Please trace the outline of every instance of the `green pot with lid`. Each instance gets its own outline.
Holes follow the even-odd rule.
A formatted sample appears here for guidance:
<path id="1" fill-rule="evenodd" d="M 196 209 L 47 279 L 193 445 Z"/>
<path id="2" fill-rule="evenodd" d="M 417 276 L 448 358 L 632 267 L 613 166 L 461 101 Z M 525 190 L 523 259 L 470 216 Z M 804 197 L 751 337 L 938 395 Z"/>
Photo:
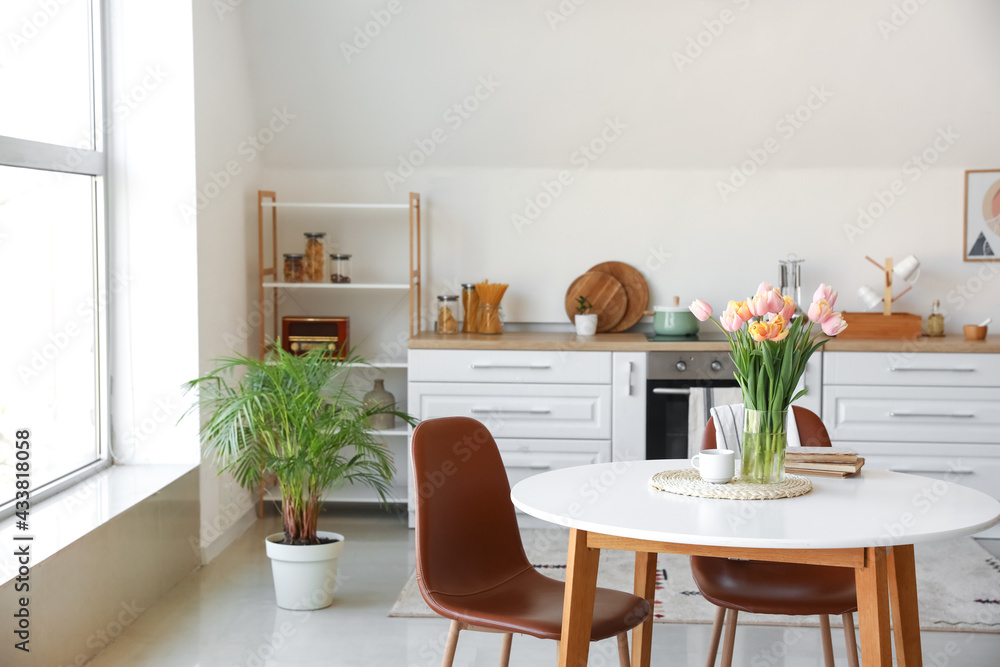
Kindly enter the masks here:
<path id="1" fill-rule="evenodd" d="M 692 336 L 697 334 L 699 330 L 699 322 L 687 306 L 679 306 L 679 297 L 674 297 L 674 306 L 657 306 L 653 307 L 654 315 L 653 329 L 657 336 Z"/>

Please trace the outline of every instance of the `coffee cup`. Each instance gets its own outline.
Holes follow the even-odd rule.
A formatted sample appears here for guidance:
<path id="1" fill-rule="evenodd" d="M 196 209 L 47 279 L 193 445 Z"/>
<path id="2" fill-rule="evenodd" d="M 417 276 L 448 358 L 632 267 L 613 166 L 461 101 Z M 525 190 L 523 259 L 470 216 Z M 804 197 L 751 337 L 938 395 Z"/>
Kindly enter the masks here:
<path id="1" fill-rule="evenodd" d="M 712 483 L 729 483 L 735 475 L 735 456 L 733 450 L 717 449 L 708 449 L 703 451 L 691 458 L 691 465 L 698 470 L 702 479 Z"/>

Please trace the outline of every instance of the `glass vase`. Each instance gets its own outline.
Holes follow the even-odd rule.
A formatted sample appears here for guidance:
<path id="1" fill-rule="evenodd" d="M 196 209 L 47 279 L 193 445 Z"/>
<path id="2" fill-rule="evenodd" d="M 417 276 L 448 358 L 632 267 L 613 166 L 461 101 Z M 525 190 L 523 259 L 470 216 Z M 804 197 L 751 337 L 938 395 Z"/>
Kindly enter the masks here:
<path id="1" fill-rule="evenodd" d="M 744 409 L 744 418 L 740 479 L 745 482 L 764 484 L 776 483 L 784 480 L 785 456 L 787 441 L 787 410 L 773 411 Z"/>

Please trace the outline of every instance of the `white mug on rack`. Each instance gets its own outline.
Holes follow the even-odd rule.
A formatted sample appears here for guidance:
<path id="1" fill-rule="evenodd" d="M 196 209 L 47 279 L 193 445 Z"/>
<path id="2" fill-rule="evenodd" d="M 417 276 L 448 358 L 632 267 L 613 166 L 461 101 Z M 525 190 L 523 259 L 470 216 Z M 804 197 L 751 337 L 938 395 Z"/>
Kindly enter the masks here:
<path id="1" fill-rule="evenodd" d="M 691 458 L 691 465 L 698 470 L 702 479 L 712 483 L 729 483 L 735 475 L 735 456 L 733 450 L 717 449 L 706 449 Z"/>

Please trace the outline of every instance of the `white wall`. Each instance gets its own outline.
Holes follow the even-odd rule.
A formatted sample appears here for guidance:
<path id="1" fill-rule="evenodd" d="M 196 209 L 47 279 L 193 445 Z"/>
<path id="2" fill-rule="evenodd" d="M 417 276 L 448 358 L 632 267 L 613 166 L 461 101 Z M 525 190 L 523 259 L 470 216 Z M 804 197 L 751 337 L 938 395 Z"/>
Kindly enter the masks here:
<path id="1" fill-rule="evenodd" d="M 963 170 L 997 167 L 1000 97 L 994 70 L 1000 51 L 991 29 L 1000 23 L 1000 4 L 984 0 L 927 3 L 854 0 L 834 4 L 732 1 L 669 3 L 635 0 L 612 3 L 439 0 L 434 2 L 272 3 L 250 0 L 240 5 L 258 127 L 279 110 L 295 116 L 258 155 L 265 169 L 263 186 L 306 196 L 403 202 L 409 189 L 425 196 L 431 292 L 461 281 L 484 279 L 511 282 L 504 308 L 516 321 L 565 322 L 562 297 L 572 279 L 598 261 L 616 259 L 633 263 L 649 277 L 654 303 L 702 297 L 722 306 L 725 299 L 743 297 L 762 279 L 777 281 L 777 260 L 792 254 L 805 258 L 806 299 L 821 280 L 840 288 L 843 308 L 861 310 L 856 288 L 881 276 L 863 257 L 920 256 L 924 267 L 917 287 L 897 302 L 897 309 L 926 314 L 935 298 L 949 310 L 948 331 L 996 313 L 1000 286 L 991 265 L 962 263 Z M 760 156 L 765 145 L 777 150 L 739 187 L 723 196 L 719 187 L 752 152 Z M 385 179 L 419 144 L 435 150 L 401 183 Z M 875 209 L 895 179 L 901 181 L 890 205 L 866 230 L 858 226 L 858 207 Z M 532 221 L 526 198 L 546 205 L 545 187 L 565 172 L 562 192 Z M 601 132 L 610 141 L 602 154 L 587 158 L 579 149 L 592 141 L 599 152 Z M 925 172 L 910 161 L 925 151 L 930 163 Z M 795 127 L 784 115 L 798 111 L 809 118 Z M 458 117 L 453 104 L 476 108 Z M 356 37 L 367 28 L 375 37 Z"/>
<path id="2" fill-rule="evenodd" d="M 225 3 L 193 2 L 196 124 L 198 197 L 180 212 L 184 220 L 197 220 L 198 252 L 198 300 L 199 370 L 204 374 L 215 368 L 214 359 L 236 353 L 257 355 L 251 324 L 256 310 L 257 254 L 256 231 L 256 191 L 259 186 L 260 163 L 240 151 L 248 136 L 257 133 L 246 63 L 246 53 L 239 19 L 230 12 L 217 10 Z M 219 477 L 213 461 L 205 459 L 201 467 L 201 544 L 206 562 L 236 538 L 253 519 L 251 494 L 238 486 L 228 474 Z"/>

